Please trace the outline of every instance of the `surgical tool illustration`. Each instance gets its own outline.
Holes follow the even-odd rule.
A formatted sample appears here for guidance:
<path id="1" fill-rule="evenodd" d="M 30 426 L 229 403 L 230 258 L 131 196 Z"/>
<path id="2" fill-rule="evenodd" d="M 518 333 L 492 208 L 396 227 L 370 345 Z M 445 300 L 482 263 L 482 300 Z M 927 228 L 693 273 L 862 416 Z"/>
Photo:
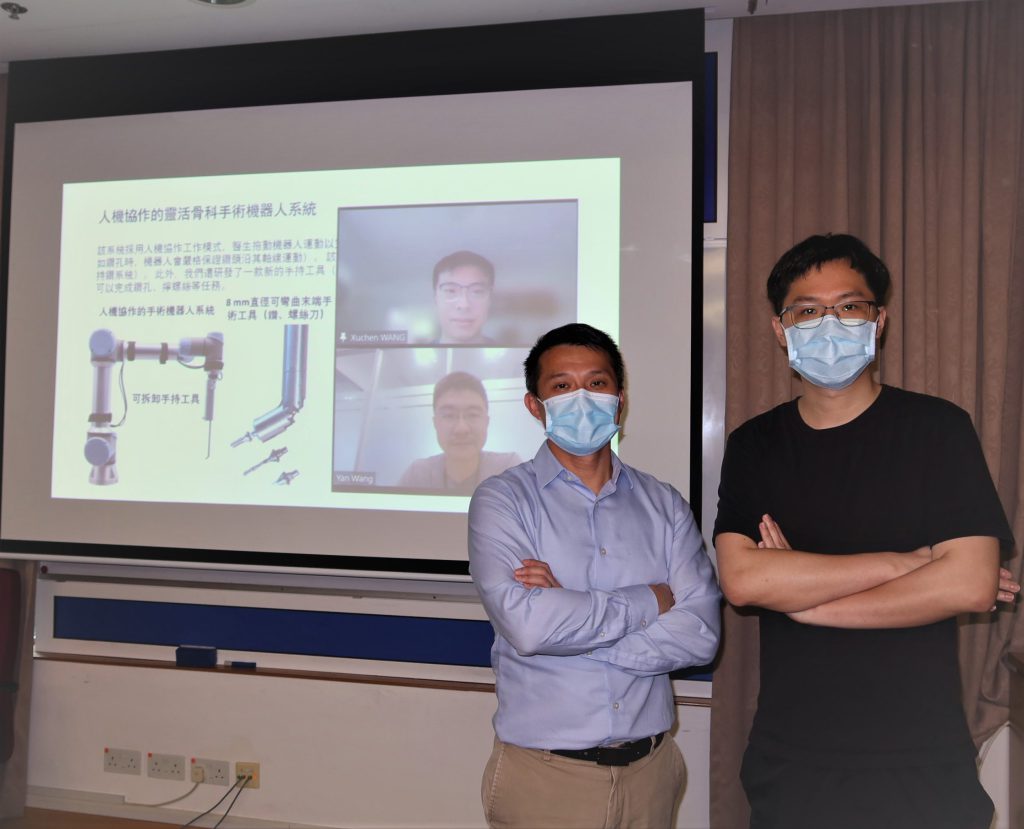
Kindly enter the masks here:
<path id="1" fill-rule="evenodd" d="M 261 442 L 267 442 L 283 432 L 293 424 L 296 416 L 304 405 L 306 393 L 307 357 L 309 328 L 308 324 L 289 324 L 284 326 L 284 334 L 281 401 L 277 407 L 256 418 L 253 422 L 253 430 L 232 442 L 231 446 L 236 447 L 257 437 Z"/>
<path id="2" fill-rule="evenodd" d="M 118 482 L 116 429 L 125 419 L 114 425 L 110 402 L 112 374 L 116 364 L 121 363 L 121 391 L 124 396 L 123 372 L 125 363 L 141 360 L 157 360 L 162 365 L 172 360 L 187 368 L 202 369 L 207 375 L 205 404 L 203 418 L 209 425 L 206 458 L 210 457 L 216 382 L 222 378 L 224 339 L 222 332 L 210 332 L 204 337 L 182 338 L 176 346 L 164 342 L 152 344 L 121 340 L 109 329 L 98 329 L 91 334 L 89 341 L 91 363 L 94 369 L 92 411 L 89 417 L 91 427 L 88 431 L 84 451 L 86 459 L 92 466 L 89 482 L 98 485 L 110 485 Z M 201 358 L 204 362 L 193 364 Z"/>
<path id="3" fill-rule="evenodd" d="M 247 469 L 243 473 L 243 475 L 248 475 L 255 471 L 266 464 L 275 462 L 279 462 L 281 457 L 288 452 L 287 447 L 282 447 L 271 451 L 272 452 L 267 457 Z"/>
<path id="4" fill-rule="evenodd" d="M 277 485 L 290 485 L 292 481 L 300 474 L 298 470 L 288 471 L 282 472 L 274 483 Z"/>

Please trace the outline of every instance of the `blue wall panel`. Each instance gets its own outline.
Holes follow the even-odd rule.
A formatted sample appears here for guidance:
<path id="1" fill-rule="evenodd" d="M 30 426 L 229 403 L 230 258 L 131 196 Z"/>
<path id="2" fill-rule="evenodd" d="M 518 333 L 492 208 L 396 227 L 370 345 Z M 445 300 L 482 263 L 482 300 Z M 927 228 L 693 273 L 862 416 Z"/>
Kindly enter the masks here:
<path id="1" fill-rule="evenodd" d="M 182 645 L 203 645 L 225 650 L 480 667 L 490 666 L 490 650 L 495 634 L 487 621 L 214 605 L 58 596 L 54 600 L 54 638 L 175 647 Z M 697 667 L 674 673 L 673 678 L 711 680 L 708 667 Z"/>

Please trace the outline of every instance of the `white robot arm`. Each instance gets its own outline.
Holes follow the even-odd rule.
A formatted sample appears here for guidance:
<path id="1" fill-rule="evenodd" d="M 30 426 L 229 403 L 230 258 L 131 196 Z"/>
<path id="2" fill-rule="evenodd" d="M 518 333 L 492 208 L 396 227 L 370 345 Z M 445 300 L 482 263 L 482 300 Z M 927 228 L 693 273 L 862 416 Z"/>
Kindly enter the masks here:
<path id="1" fill-rule="evenodd" d="M 188 366 L 195 360 L 203 358 L 202 368 L 208 375 L 203 419 L 210 422 L 212 428 L 216 382 L 222 377 L 224 340 L 222 332 L 211 332 L 201 338 L 183 338 L 176 347 L 166 343 L 148 344 L 119 340 L 110 329 L 98 329 L 90 336 L 89 345 L 94 374 L 92 409 L 89 419 L 91 426 L 88 432 L 85 447 L 85 456 L 91 466 L 90 483 L 107 486 L 118 481 L 116 465 L 117 456 L 116 435 L 112 424 L 111 401 L 111 380 L 115 364 L 140 360 L 158 360 L 162 365 L 172 359 L 179 364 Z M 209 458 L 209 437 L 207 456 Z"/>

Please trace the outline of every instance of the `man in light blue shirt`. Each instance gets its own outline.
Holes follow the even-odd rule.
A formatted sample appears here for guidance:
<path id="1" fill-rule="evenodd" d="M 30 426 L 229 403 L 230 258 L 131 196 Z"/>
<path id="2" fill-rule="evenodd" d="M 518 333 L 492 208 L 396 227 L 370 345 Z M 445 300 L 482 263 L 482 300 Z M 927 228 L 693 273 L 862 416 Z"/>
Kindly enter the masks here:
<path id="1" fill-rule="evenodd" d="M 542 335 L 525 361 L 527 410 L 544 425 L 547 438 L 534 459 L 486 480 L 475 492 L 469 512 L 469 548 L 471 573 L 496 634 L 492 655 L 498 694 L 495 747 L 484 774 L 482 800 L 491 827 L 670 827 L 684 776 L 682 757 L 668 731 L 676 720 L 669 671 L 710 662 L 718 646 L 720 593 L 690 508 L 673 488 L 621 462 L 609 448 L 625 402 L 623 360 L 611 337 L 585 324 L 571 324 Z"/>

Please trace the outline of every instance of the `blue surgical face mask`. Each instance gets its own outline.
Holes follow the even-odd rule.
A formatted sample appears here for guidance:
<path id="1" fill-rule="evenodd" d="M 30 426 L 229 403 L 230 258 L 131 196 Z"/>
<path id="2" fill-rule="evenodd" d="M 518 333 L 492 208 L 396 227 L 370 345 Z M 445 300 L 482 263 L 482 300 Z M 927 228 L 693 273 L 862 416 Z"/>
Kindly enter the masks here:
<path id="1" fill-rule="evenodd" d="M 818 326 L 811 328 L 790 327 L 785 330 L 790 366 L 807 380 L 817 386 L 834 390 L 841 390 L 854 382 L 875 358 L 876 322 L 869 322 L 856 326 L 845 326 L 832 315 L 827 315 Z"/>
<path id="2" fill-rule="evenodd" d="M 619 396 L 613 394 L 597 393 L 582 389 L 573 392 L 555 396 L 542 401 L 546 414 L 545 435 L 561 448 L 574 455 L 583 456 L 595 453 L 609 442 L 620 426 L 614 422 L 619 404 Z"/>

